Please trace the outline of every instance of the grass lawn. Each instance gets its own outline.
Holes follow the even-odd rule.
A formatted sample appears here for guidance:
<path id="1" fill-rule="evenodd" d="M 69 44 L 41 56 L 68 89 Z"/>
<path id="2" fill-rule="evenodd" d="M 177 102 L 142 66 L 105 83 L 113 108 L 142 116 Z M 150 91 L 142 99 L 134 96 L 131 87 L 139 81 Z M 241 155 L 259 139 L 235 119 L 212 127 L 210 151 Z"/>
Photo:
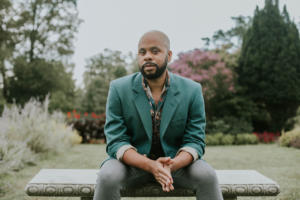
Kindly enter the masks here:
<path id="1" fill-rule="evenodd" d="M 253 169 L 276 181 L 280 185 L 281 193 L 276 197 L 250 198 L 247 197 L 239 198 L 241 200 L 292 200 L 300 200 L 300 150 L 298 149 L 280 147 L 275 144 L 270 145 L 253 145 L 231 146 L 227 146 L 207 147 L 204 159 L 210 163 L 215 169 Z M 4 196 L 0 197 L 1 200 L 49 200 L 53 199 L 60 200 L 77 200 L 80 198 L 67 198 L 27 197 L 24 191 L 24 188 L 28 181 L 42 168 L 67 168 L 90 169 L 98 168 L 101 161 L 106 157 L 105 152 L 105 145 L 78 145 L 63 154 L 56 156 L 48 156 L 48 158 L 42 161 L 36 166 L 31 166 L 11 175 L 5 177 L 5 181 L 10 184 L 7 189 L 9 192 Z M 156 199 L 163 200 L 190 200 L 196 198 L 122 198 L 125 200 L 135 200 L 139 199 L 144 200 Z"/>

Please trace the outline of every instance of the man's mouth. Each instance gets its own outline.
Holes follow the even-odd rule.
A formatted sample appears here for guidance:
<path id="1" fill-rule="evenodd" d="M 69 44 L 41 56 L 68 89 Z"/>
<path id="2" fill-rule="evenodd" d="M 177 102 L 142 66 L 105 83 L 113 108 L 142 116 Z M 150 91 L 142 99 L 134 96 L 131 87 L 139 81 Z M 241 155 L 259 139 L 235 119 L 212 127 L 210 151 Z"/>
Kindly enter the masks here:
<path id="1" fill-rule="evenodd" d="M 145 64 L 145 67 L 155 67 L 155 64 Z"/>
<path id="2" fill-rule="evenodd" d="M 152 68 L 158 66 L 154 63 L 146 63 L 142 66 L 145 68 Z"/>

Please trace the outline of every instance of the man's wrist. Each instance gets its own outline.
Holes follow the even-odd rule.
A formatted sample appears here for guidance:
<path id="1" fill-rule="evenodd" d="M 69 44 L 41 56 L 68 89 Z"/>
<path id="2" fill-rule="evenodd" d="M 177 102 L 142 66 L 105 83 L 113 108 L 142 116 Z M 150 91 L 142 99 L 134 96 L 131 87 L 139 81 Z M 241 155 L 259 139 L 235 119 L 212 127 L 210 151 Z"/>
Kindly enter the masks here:
<path id="1" fill-rule="evenodd" d="M 172 172 L 179 170 L 178 169 L 178 162 L 176 158 L 176 156 L 173 160 L 173 162 L 170 166 L 171 173 Z"/>
<path id="2" fill-rule="evenodd" d="M 150 173 L 152 173 L 153 169 L 153 163 L 154 161 L 146 157 L 147 160 L 145 162 L 145 169 L 144 170 Z"/>
<path id="3" fill-rule="evenodd" d="M 123 156 L 126 151 L 130 149 L 135 149 L 133 150 L 137 151 L 137 149 L 131 145 L 130 144 L 126 144 L 126 145 L 121 146 L 118 150 L 116 154 L 116 158 L 120 161 L 122 161 Z"/>
<path id="4" fill-rule="evenodd" d="M 171 167 L 171 172 L 177 171 L 177 170 L 186 166 L 193 162 L 193 156 L 189 153 L 185 151 L 182 151 L 177 154 L 177 156 L 173 159 L 173 163 L 169 166 Z"/>
<path id="5" fill-rule="evenodd" d="M 176 156 L 182 151 L 188 152 L 193 158 L 193 161 L 197 160 L 199 157 L 197 152 L 196 149 L 193 148 L 188 146 L 187 146 L 180 148 L 177 153 Z"/>

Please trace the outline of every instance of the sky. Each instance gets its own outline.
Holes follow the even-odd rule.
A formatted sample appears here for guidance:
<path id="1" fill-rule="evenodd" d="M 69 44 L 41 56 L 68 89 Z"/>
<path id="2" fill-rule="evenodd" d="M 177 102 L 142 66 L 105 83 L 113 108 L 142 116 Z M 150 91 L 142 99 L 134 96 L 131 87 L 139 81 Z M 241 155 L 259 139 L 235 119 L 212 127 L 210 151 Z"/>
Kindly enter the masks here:
<path id="1" fill-rule="evenodd" d="M 247 16 L 253 16 L 257 4 L 261 9 L 264 5 L 264 0 L 150 0 L 78 0 L 79 17 L 83 20 L 76 35 L 75 52 L 71 61 L 75 63 L 74 76 L 77 86 L 83 87 L 83 76 L 87 59 L 101 52 L 106 48 L 113 50 L 118 50 L 125 54 L 131 52 L 137 54 L 137 43 L 142 34 L 150 30 L 159 30 L 164 32 L 169 36 L 173 53 L 173 61 L 178 53 L 198 48 L 204 48 L 204 43 L 200 38 L 207 37 L 211 37 L 215 31 L 221 29 L 226 31 L 233 27 L 234 23 L 231 17 L 240 15 Z M 281 9 L 285 3 L 291 18 L 298 24 L 300 21 L 300 0 L 280 0 Z"/>

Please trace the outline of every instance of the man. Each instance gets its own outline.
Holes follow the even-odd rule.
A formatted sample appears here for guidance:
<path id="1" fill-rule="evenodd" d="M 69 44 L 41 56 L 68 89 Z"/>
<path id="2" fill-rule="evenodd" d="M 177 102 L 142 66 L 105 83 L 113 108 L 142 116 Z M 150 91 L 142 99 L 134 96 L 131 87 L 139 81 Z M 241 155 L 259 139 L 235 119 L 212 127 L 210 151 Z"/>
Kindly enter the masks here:
<path id="1" fill-rule="evenodd" d="M 107 143 L 107 152 L 110 158 L 104 162 L 99 173 L 95 191 L 94 200 L 113 200 L 120 199 L 120 189 L 124 187 L 133 187 L 142 185 L 150 181 L 156 180 L 162 187 L 163 191 L 167 192 L 174 190 L 177 186 L 195 189 L 198 200 L 216 200 L 223 199 L 219 187 L 214 169 L 201 159 L 204 153 L 205 141 L 205 117 L 203 97 L 200 84 L 190 80 L 171 73 L 166 70 L 167 65 L 171 60 L 172 54 L 168 37 L 160 31 L 151 31 L 144 34 L 138 42 L 138 62 L 140 73 L 136 73 L 111 82 L 107 102 L 105 132 Z"/>

